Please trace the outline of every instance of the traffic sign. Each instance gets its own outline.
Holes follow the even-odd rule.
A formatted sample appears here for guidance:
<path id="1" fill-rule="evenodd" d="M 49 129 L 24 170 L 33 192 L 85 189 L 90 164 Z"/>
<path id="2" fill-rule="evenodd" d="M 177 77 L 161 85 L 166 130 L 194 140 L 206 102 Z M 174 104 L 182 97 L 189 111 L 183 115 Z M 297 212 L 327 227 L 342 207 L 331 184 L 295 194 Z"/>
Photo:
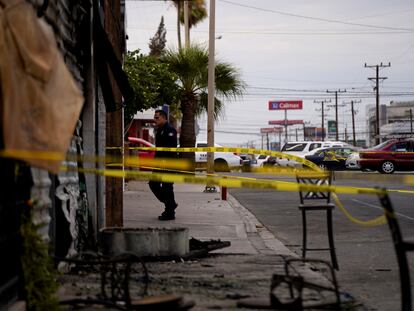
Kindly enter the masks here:
<path id="1" fill-rule="evenodd" d="M 334 120 L 328 120 L 328 135 L 329 135 L 333 134 L 332 135 L 336 133 L 336 121 Z"/>
<path id="2" fill-rule="evenodd" d="M 303 109 L 303 104 L 302 100 L 297 100 L 295 101 L 270 101 L 268 102 L 269 108 L 269 110 L 286 110 Z"/>

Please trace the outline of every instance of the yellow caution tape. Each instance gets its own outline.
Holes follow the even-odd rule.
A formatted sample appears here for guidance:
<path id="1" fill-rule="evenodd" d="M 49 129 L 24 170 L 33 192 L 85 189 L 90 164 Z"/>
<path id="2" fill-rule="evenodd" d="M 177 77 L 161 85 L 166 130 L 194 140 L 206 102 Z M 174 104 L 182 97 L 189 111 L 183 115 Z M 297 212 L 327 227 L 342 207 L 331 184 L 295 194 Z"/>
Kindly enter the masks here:
<path id="1" fill-rule="evenodd" d="M 403 190 L 393 189 L 389 189 L 386 191 L 391 192 L 403 193 L 408 194 L 414 194 L 414 190 Z"/>
<path id="2" fill-rule="evenodd" d="M 349 220 L 357 224 L 367 226 L 375 226 L 384 224 L 386 221 L 384 214 L 372 220 L 360 220 L 351 215 L 345 208 L 335 193 L 352 194 L 381 194 L 386 190 L 369 188 L 359 188 L 339 186 L 327 186 L 303 184 L 283 181 L 265 180 L 249 178 L 229 176 L 200 176 L 164 173 L 162 174 L 158 173 L 117 170 L 105 170 L 79 169 L 80 172 L 98 174 L 109 177 L 124 178 L 143 180 L 150 180 L 163 182 L 182 183 L 191 183 L 215 185 L 232 188 L 262 188 L 271 189 L 279 191 L 288 191 L 292 192 L 305 191 L 328 191 L 332 192 L 333 198 L 340 209 Z M 73 170 L 74 168 L 65 167 L 64 170 Z"/>
<path id="3" fill-rule="evenodd" d="M 137 179 L 140 180 L 153 180 L 165 182 L 205 184 L 236 188 L 262 188 L 273 189 L 279 191 L 328 191 L 333 192 L 333 197 L 341 211 L 352 221 L 357 224 L 370 226 L 379 225 L 385 223 L 385 219 L 384 215 L 377 217 L 376 219 L 365 221 L 357 219 L 350 214 L 344 207 L 335 193 L 350 194 L 379 194 L 385 191 L 380 189 L 343 186 L 335 186 L 307 185 L 290 182 L 241 177 L 213 175 L 199 176 L 194 175 L 193 172 L 185 171 L 190 168 L 189 163 L 182 160 L 168 159 L 155 159 L 131 157 L 125 157 L 124 162 L 116 162 L 115 158 L 79 155 L 69 155 L 65 155 L 67 160 L 78 161 L 105 162 L 108 167 L 133 166 L 145 167 L 153 169 L 156 168 L 160 170 L 176 170 L 183 174 L 159 173 L 114 169 L 89 169 L 64 166 L 62 170 L 75 170 L 86 173 L 98 174 L 109 177 Z M 315 178 L 328 174 L 313 163 L 305 159 L 295 156 L 289 155 L 279 152 L 246 148 L 205 147 L 199 148 L 155 148 L 141 147 L 136 149 L 151 151 L 192 152 L 200 151 L 203 152 L 234 152 L 254 154 L 263 154 L 283 158 L 291 159 L 304 165 L 311 168 L 313 170 L 297 168 L 276 168 L 278 167 L 267 168 L 257 171 L 269 172 L 290 175 L 300 173 L 302 175 L 306 173 L 310 177 Z M 12 151 L 0 151 L 0 156 L 7 157 L 13 157 L 17 155 L 21 157 L 60 161 L 66 158 L 60 153 L 47 152 L 19 151 L 16 150 Z M 414 176 L 403 176 L 404 182 L 414 184 Z M 406 190 L 390 190 L 395 192 L 410 193 L 414 193 L 414 191 Z"/>
<path id="4" fill-rule="evenodd" d="M 317 165 L 312 162 L 298 156 L 288 154 L 281 152 L 274 151 L 268 150 L 263 150 L 251 148 L 244 148 L 222 147 L 182 147 L 178 148 L 160 147 L 127 147 L 125 148 L 133 150 L 152 151 L 179 152 L 225 152 L 238 153 L 266 155 L 281 158 L 285 158 L 297 162 L 314 169 L 315 170 L 321 170 Z M 110 148 L 120 148 L 118 147 L 107 147 Z"/>
<path id="5" fill-rule="evenodd" d="M 130 157 L 126 157 L 125 163 L 132 165 L 143 166 L 151 168 L 160 168 L 161 170 L 176 169 L 188 169 L 188 164 L 179 159 L 175 160 L 175 159 L 162 160 L 160 165 L 160 159 L 138 159 Z M 262 150 L 257 150 L 249 148 L 229 148 L 219 147 L 213 148 L 206 147 L 202 148 L 158 148 L 155 150 L 172 150 L 175 152 L 185 150 L 199 150 L 208 151 L 214 149 L 218 151 L 224 150 L 233 151 L 242 151 L 245 153 L 249 153 L 256 152 L 262 154 L 267 153 L 273 156 L 284 156 L 284 154 L 278 152 Z M 57 161 L 61 159 L 61 154 L 55 153 L 27 151 L 16 151 L 10 152 L 0 151 L 0 156 L 4 156 L 13 157 L 18 152 L 26 157 L 34 157 L 40 159 L 53 160 Z M 340 186 L 336 186 L 335 192 L 342 193 L 356 194 L 363 193 L 378 193 L 377 189 L 365 188 L 361 188 Z M 106 160 L 108 165 L 118 166 L 122 163 L 108 163 L 106 156 L 101 158 L 93 156 L 78 155 L 72 158 L 81 161 L 90 160 L 92 161 L 97 159 L 100 161 Z M 311 178 L 316 173 L 324 173 L 315 164 L 316 171 L 307 170 L 293 169 L 293 173 L 303 172 L 309 172 Z M 305 163 L 310 161 L 294 156 L 286 155 L 293 159 L 301 161 Z M 176 179 L 178 175 L 173 175 L 168 178 L 172 178 L 172 182 L 180 182 Z M 414 182 L 414 178 L 410 178 L 410 176 L 405 176 L 406 181 Z M 290 173 L 290 170 L 284 168 L 279 170 L 281 172 Z M 287 191 L 297 191 L 298 188 L 288 188 Z M 131 171 L 124 171 L 129 174 L 136 173 Z M 269 181 L 261 181 L 266 183 L 267 188 Z M 320 189 L 321 191 L 325 191 L 327 189 Z M 152 150 L 156 148 L 148 148 Z M 68 158 L 72 157 L 68 154 Z M 273 169 L 273 171 L 277 171 L 277 169 Z M 170 165 L 171 163 L 175 165 Z M 110 171 L 115 171 L 111 169 Z"/>
<path id="6" fill-rule="evenodd" d="M 345 208 L 342 203 L 339 199 L 337 195 L 334 193 L 332 193 L 332 196 L 335 201 L 337 205 L 347 218 L 351 221 L 357 224 L 367 226 L 375 226 L 382 225 L 386 223 L 386 218 L 384 214 L 374 219 L 370 220 L 361 220 L 356 218 L 346 209 Z"/>
<path id="7" fill-rule="evenodd" d="M 108 167 L 120 167 L 124 166 L 141 167 L 147 167 L 165 169 L 172 169 L 189 170 L 192 166 L 187 159 L 160 159 L 131 156 L 119 157 L 111 156 L 82 155 L 69 153 L 65 154 L 58 152 L 32 151 L 18 150 L 0 150 L 0 157 L 26 159 L 33 159 L 49 161 L 56 161 L 60 162 L 65 161 L 96 163 L 104 163 Z"/>
<path id="8" fill-rule="evenodd" d="M 85 173 L 89 173 L 112 177 L 127 178 L 141 180 L 151 180 L 164 182 L 179 183 L 214 184 L 220 186 L 232 188 L 263 188 L 272 189 L 280 191 L 292 191 L 296 192 L 300 190 L 303 191 L 327 191 L 346 194 L 374 194 L 372 195 L 383 193 L 385 190 L 370 188 L 359 188 L 344 186 L 327 186 L 302 184 L 291 182 L 282 182 L 273 180 L 236 178 L 232 176 L 203 176 L 191 174 L 182 174 L 160 173 L 112 169 L 108 170 L 75 168 L 66 166 L 61 168 L 64 170 L 78 170 Z"/>
<path id="9" fill-rule="evenodd" d="M 8 149 L 10 150 L 0 150 L 0 157 L 11 158 L 19 158 L 19 159 L 23 158 L 40 160 L 57 161 L 62 161 L 66 158 L 66 154 L 61 152 L 47 151 L 39 151 L 17 150 L 12 150 Z"/>

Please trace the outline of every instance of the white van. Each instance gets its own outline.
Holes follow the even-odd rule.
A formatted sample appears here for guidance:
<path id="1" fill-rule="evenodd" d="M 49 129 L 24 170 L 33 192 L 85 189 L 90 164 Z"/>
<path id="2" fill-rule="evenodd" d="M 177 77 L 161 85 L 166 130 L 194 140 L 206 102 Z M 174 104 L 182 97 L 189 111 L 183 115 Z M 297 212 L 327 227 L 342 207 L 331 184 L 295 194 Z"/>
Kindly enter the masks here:
<path id="1" fill-rule="evenodd" d="M 313 150 L 318 148 L 333 147 L 341 147 L 350 146 L 349 144 L 344 142 L 338 141 L 300 141 L 296 142 L 288 142 L 282 147 L 281 152 L 292 155 L 298 156 L 304 158 L 305 154 Z M 277 163 L 282 166 L 299 166 L 299 163 L 295 161 L 283 158 L 278 158 Z"/>

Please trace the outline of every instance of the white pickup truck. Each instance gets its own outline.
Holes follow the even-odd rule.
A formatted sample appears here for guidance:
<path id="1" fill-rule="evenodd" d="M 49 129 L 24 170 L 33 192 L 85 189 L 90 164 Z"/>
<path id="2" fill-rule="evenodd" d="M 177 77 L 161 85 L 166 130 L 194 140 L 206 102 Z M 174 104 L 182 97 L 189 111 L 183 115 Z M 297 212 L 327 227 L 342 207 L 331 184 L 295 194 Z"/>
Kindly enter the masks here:
<path id="1" fill-rule="evenodd" d="M 227 172 L 233 169 L 237 169 L 241 167 L 243 160 L 237 155 L 233 153 L 229 152 L 214 152 L 214 167 L 215 171 L 223 171 Z M 207 152 L 195 152 L 195 156 L 196 168 L 201 169 L 206 169 L 207 161 Z M 207 142 L 197 142 L 195 147 L 207 147 Z M 222 147 L 221 145 L 215 144 L 215 147 Z"/>

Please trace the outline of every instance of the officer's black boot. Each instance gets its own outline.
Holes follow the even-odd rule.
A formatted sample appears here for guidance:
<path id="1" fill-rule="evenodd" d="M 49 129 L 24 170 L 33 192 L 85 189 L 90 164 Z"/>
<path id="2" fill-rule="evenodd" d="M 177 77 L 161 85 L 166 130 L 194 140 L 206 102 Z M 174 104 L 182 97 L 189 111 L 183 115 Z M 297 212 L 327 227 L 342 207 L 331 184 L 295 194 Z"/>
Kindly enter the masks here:
<path id="1" fill-rule="evenodd" d="M 175 209 L 176 209 L 178 205 L 176 204 L 175 203 L 174 207 L 169 207 L 169 206 L 165 208 L 164 212 L 157 218 L 162 221 L 173 220 L 175 219 Z"/>

